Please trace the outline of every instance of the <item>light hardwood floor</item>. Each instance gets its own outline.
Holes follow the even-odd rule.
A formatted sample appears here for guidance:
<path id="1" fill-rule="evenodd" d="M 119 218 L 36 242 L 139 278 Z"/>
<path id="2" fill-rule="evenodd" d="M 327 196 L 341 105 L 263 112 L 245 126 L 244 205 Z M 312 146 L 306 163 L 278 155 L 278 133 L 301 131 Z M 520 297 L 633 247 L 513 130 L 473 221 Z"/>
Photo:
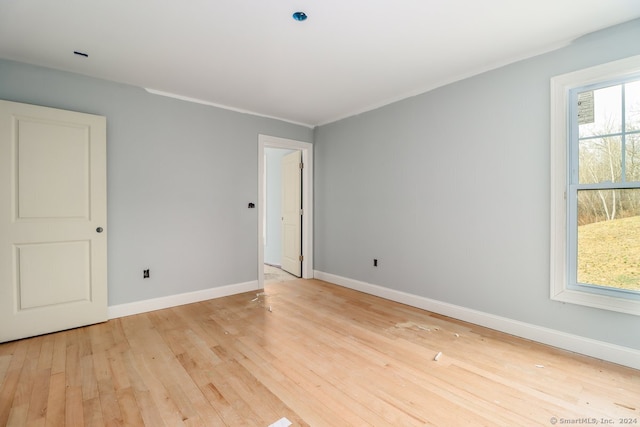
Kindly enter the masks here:
<path id="1" fill-rule="evenodd" d="M 566 352 L 315 280 L 298 280 L 266 283 L 264 296 L 248 293 L 112 320 L 106 323 L 0 345 L 0 426 L 83 426 L 121 425 L 174 426 L 267 426 L 285 417 L 296 426 L 404 426 L 425 425 L 448 426 L 523 426 L 565 424 L 570 420 L 611 420 L 613 425 L 621 425 L 624 418 L 640 426 L 640 371 Z M 439 360 L 433 361 L 436 353 L 443 352 Z"/>

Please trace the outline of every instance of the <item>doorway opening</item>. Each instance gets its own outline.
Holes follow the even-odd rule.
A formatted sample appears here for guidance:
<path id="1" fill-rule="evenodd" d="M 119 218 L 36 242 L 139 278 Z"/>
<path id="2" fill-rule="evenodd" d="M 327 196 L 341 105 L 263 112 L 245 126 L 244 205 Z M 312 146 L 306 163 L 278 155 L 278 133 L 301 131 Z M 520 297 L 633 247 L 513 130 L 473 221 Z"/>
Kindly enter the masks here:
<path id="1" fill-rule="evenodd" d="M 265 147 L 264 166 L 265 176 L 264 195 L 265 216 L 264 221 L 264 248 L 265 280 L 283 280 L 301 277 L 301 245 L 302 241 L 301 224 L 302 196 L 301 188 L 302 176 L 302 171 L 299 166 L 301 162 L 301 152 L 297 150 Z"/>
<path id="2" fill-rule="evenodd" d="M 279 197 L 274 197 L 275 201 L 269 200 L 270 196 L 278 195 L 279 190 L 269 189 L 267 185 L 267 173 L 280 174 L 279 170 L 274 171 L 269 169 L 279 169 L 280 159 L 291 153 L 299 153 L 302 161 L 300 192 L 301 198 L 299 247 L 294 250 L 299 251 L 301 259 L 299 271 L 293 271 L 294 275 L 304 278 L 313 278 L 313 225 L 312 216 L 313 196 L 312 192 L 313 162 L 313 152 L 311 143 L 264 135 L 259 135 L 259 152 L 258 173 L 259 179 L 258 196 L 258 279 L 260 288 L 264 287 L 265 278 L 284 277 L 279 275 L 285 271 L 270 269 L 269 265 L 281 267 L 282 247 L 281 229 L 274 225 L 274 220 L 279 221 L 284 220 L 278 209 L 269 211 L 269 206 L 280 203 Z M 276 228 L 269 230 L 269 223 Z M 287 251 L 291 252 L 290 244 Z"/>

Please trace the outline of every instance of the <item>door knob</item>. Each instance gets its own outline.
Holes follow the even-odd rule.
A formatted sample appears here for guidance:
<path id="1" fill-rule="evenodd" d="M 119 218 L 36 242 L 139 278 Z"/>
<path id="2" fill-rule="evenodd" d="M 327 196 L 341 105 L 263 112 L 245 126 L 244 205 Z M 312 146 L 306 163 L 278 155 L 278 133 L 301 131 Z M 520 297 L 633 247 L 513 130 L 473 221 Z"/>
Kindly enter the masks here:
<path id="1" fill-rule="evenodd" d="M 98 227 L 96 230 L 96 232 L 101 233 L 103 232 L 103 228 L 102 227 Z"/>

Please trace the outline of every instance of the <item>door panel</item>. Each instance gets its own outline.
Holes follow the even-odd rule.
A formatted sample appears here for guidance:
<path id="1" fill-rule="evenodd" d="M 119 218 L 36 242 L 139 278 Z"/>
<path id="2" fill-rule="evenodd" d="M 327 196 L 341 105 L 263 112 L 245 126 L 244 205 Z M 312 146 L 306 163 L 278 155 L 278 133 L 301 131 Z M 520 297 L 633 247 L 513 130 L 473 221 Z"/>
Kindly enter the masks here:
<path id="1" fill-rule="evenodd" d="M 18 310 L 23 310 L 60 304 L 87 301 L 91 299 L 90 273 L 89 269 L 90 261 L 90 242 L 67 242 L 39 244 L 16 245 L 16 287 L 19 297 Z"/>
<path id="2" fill-rule="evenodd" d="M 301 242 L 302 238 L 301 227 L 302 223 L 301 218 L 301 171 L 300 166 L 302 159 L 300 151 L 296 151 L 282 158 L 282 226 L 281 230 L 282 236 L 282 269 L 298 277 L 301 277 Z"/>
<path id="3" fill-rule="evenodd" d="M 17 142 L 17 163 L 18 179 L 16 193 L 18 200 L 18 219 L 37 218 L 88 218 L 89 197 L 88 193 L 89 185 L 89 130 L 87 126 L 70 126 L 63 123 L 48 123 L 25 118 L 16 121 L 18 135 Z"/>
<path id="4" fill-rule="evenodd" d="M 104 117 L 5 101 L 0 101 L 0 198 L 3 202 L 0 211 L 0 342 L 91 324 L 107 320 L 106 233 L 96 230 L 106 230 L 106 121 Z"/>

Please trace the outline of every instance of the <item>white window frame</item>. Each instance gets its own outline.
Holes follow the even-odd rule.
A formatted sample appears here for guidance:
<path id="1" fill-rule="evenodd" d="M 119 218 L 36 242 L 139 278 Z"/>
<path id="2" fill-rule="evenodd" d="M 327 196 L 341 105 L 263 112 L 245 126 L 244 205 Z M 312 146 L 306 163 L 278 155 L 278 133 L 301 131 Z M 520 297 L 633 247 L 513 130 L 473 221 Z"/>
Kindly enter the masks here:
<path id="1" fill-rule="evenodd" d="M 569 112 L 570 90 L 612 79 L 623 79 L 638 73 L 640 69 L 640 55 L 553 77 L 551 81 L 550 152 L 551 192 L 550 221 L 550 296 L 552 300 L 582 305 L 631 314 L 640 315 L 640 301 L 617 296 L 605 295 L 568 288 L 568 273 L 569 259 L 567 226 L 568 222 L 567 185 L 569 177 L 568 160 L 570 121 Z"/>

